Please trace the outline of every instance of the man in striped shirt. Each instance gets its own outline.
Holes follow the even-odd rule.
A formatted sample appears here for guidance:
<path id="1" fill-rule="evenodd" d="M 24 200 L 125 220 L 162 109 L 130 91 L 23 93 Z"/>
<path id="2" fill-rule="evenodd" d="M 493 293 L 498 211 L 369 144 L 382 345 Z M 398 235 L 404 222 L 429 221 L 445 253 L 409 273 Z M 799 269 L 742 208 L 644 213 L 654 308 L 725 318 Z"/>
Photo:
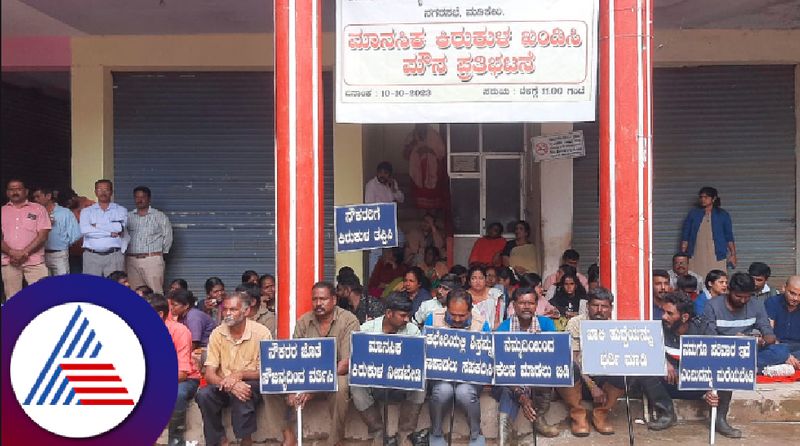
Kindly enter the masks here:
<path id="1" fill-rule="evenodd" d="M 173 240 L 171 223 L 164 213 L 151 207 L 151 190 L 145 186 L 139 186 L 134 189 L 134 198 L 136 209 L 128 213 L 128 232 L 131 238 L 126 254 L 126 267 L 131 287 L 135 288 L 142 285 L 147 285 L 159 294 L 163 292 L 165 262 L 163 256 L 169 252 Z"/>

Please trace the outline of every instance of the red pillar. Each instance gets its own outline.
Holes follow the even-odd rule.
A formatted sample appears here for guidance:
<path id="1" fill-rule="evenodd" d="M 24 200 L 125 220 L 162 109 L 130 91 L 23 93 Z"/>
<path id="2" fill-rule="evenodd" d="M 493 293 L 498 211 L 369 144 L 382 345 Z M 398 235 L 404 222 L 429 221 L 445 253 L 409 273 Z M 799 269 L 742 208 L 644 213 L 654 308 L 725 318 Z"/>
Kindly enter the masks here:
<path id="1" fill-rule="evenodd" d="M 321 34 L 321 0 L 274 0 L 275 44 L 275 110 L 276 200 L 277 288 L 278 338 L 291 337 L 297 318 L 311 309 L 311 286 L 322 277 L 324 255 L 323 246 L 323 190 L 322 129 Z"/>
<path id="2" fill-rule="evenodd" d="M 650 52 L 652 40 L 652 0 L 600 0 L 600 70 L 599 75 L 600 147 L 600 266 L 602 283 L 615 294 L 617 319 L 649 319 L 651 306 L 652 243 L 651 239 L 652 193 L 651 155 L 652 151 L 652 117 L 651 92 L 652 65 Z"/>

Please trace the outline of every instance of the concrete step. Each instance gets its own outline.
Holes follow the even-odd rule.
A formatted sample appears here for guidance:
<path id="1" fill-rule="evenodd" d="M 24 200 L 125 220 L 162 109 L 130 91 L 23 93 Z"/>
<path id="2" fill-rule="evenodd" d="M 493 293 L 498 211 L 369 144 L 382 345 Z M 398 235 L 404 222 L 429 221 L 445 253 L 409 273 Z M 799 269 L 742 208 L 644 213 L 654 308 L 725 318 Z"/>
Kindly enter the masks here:
<path id="1" fill-rule="evenodd" d="M 735 392 L 729 416 L 731 424 L 743 430 L 748 439 L 755 432 L 769 433 L 769 437 L 761 437 L 762 442 L 769 438 L 771 444 L 781 444 L 773 441 L 787 435 L 788 444 L 795 444 L 800 436 L 800 383 L 759 385 L 754 392 Z M 682 446 L 690 444 L 708 444 L 708 409 L 702 401 L 676 401 L 676 411 L 680 421 L 679 425 L 666 432 L 649 432 L 644 425 L 644 412 L 642 399 L 631 399 L 631 412 L 637 442 L 641 444 L 666 444 L 665 438 L 682 438 Z M 612 413 L 612 422 L 618 433 L 612 436 L 602 436 L 593 431 L 589 438 L 577 439 L 569 433 L 568 412 L 561 401 L 554 401 L 545 418 L 550 423 L 559 425 L 563 430 L 561 435 L 554 439 L 538 439 L 539 446 L 566 442 L 585 445 L 600 444 L 628 444 L 626 408 L 624 398 L 618 401 Z M 326 444 L 330 421 L 323 402 L 311 401 L 303 412 L 304 445 L 321 446 Z M 259 430 L 254 436 L 254 443 L 259 444 L 275 445 L 280 444 L 280 421 L 268 419 L 267 412 L 279 413 L 281 401 L 277 398 L 265 398 L 265 403 L 258 407 Z M 490 444 L 494 444 L 497 436 L 497 402 L 485 391 L 481 394 L 482 430 Z M 351 403 L 348 414 L 345 445 L 370 445 L 366 428 Z M 187 441 L 194 442 L 193 446 L 204 446 L 200 409 L 192 401 L 187 414 Z M 464 445 L 468 444 L 468 428 L 463 412 L 457 410 L 454 426 L 453 444 Z M 531 424 L 520 415 L 513 425 L 517 434 L 523 435 L 531 433 Z M 396 432 L 398 405 L 389 405 L 389 434 Z M 429 410 L 425 405 L 420 416 L 419 429 L 430 427 Z M 224 417 L 229 439 L 235 438 L 230 426 L 230 414 L 226 409 Z M 167 444 L 166 430 L 159 439 L 158 444 Z M 719 444 L 732 444 L 732 440 L 720 439 Z M 267 411 L 267 405 L 276 404 L 275 411 Z M 445 429 L 449 428 L 449 420 L 445 420 Z M 529 436 L 527 442 L 519 444 L 532 444 Z M 585 407 L 590 408 L 590 403 L 584 402 Z"/>

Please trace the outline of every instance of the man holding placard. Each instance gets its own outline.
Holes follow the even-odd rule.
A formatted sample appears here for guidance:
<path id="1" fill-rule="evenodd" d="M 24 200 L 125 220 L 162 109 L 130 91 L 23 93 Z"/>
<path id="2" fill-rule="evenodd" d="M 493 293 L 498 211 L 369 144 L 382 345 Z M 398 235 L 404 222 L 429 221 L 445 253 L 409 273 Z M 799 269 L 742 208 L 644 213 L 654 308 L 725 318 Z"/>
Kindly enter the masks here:
<path id="1" fill-rule="evenodd" d="M 591 376 L 577 372 L 574 386 L 558 388 L 558 392 L 569 409 L 572 421 L 571 428 L 573 435 L 580 437 L 589 436 L 589 428 L 586 411 L 581 404 L 583 385 L 587 387 L 594 401 L 594 408 L 592 412 L 592 423 L 598 432 L 605 435 L 614 434 L 614 429 L 608 421 L 609 412 L 619 398 L 625 393 L 623 377 L 619 376 Z M 588 293 L 588 314 L 575 316 L 568 323 L 565 330 L 570 333 L 573 339 L 576 369 L 581 362 L 580 325 L 582 320 L 602 321 L 611 319 L 614 297 L 610 291 L 602 287 L 598 287 Z"/>
<path id="2" fill-rule="evenodd" d="M 442 425 L 445 411 L 451 408 L 454 399 L 467 415 L 470 432 L 470 446 L 485 446 L 485 439 L 481 433 L 481 418 L 480 399 L 481 385 L 467 382 L 437 381 L 431 381 L 430 411 L 431 425 L 430 446 L 443 446 L 447 443 L 444 439 Z M 445 308 L 435 311 L 427 317 L 425 327 L 448 328 L 478 332 L 492 332 L 488 322 L 472 313 L 473 304 L 471 295 L 463 289 L 456 289 L 448 293 Z"/>
<path id="3" fill-rule="evenodd" d="M 498 415 L 498 446 L 507 446 L 511 433 L 512 425 L 521 407 L 525 417 L 534 424 L 536 432 L 546 437 L 556 437 L 560 432 L 556 426 L 550 425 L 545 421 L 544 416 L 549 409 L 552 397 L 553 388 L 515 387 L 507 387 L 495 386 L 492 391 L 499 402 Z M 515 332 L 538 333 L 544 331 L 555 332 L 556 328 L 552 320 L 544 316 L 536 316 L 536 311 L 538 296 L 534 288 L 525 287 L 516 289 L 511 297 L 514 309 L 514 315 L 502 322 L 497 328 L 497 332 Z"/>
<path id="4" fill-rule="evenodd" d="M 288 405 L 294 408 L 302 407 L 310 400 L 317 397 L 326 397 L 332 422 L 329 432 L 328 444 L 332 446 L 338 444 L 344 436 L 345 417 L 349 402 L 348 373 L 351 348 L 351 333 L 359 330 L 359 324 L 357 318 L 351 313 L 336 305 L 337 298 L 333 284 L 326 282 L 317 282 L 312 288 L 312 310 L 299 318 L 295 327 L 293 338 L 322 338 L 331 337 L 336 339 L 337 370 L 338 378 L 338 388 L 337 392 L 324 394 L 306 393 L 290 394 L 287 398 Z"/>
<path id="5" fill-rule="evenodd" d="M 397 438 L 389 438 L 389 444 L 401 444 L 404 437 L 418 438 L 422 435 L 415 431 L 418 421 L 420 412 L 425 399 L 425 391 L 410 391 L 381 389 L 351 386 L 350 390 L 353 402 L 361 417 L 367 426 L 371 438 L 380 438 L 385 423 L 375 402 L 376 395 L 381 396 L 387 391 L 390 399 L 394 401 L 399 400 L 404 401 L 400 409 Z M 409 323 L 409 319 L 412 303 L 404 296 L 398 293 L 392 293 L 388 298 L 384 315 L 372 320 L 368 321 L 361 325 L 361 332 L 413 336 L 420 336 L 420 330 L 416 325 Z"/>
<path id="6" fill-rule="evenodd" d="M 260 341 L 272 339 L 271 334 L 266 327 L 247 318 L 250 305 L 250 298 L 246 293 L 238 292 L 225 295 L 220 306 L 222 324 L 211 333 L 205 365 L 205 377 L 208 384 L 197 392 L 196 400 L 202 414 L 204 435 L 206 444 L 227 446 L 229 444 L 222 421 L 222 410 L 226 405 L 231 407 L 231 422 L 235 435 L 241 440 L 240 445 L 247 446 L 252 444 L 252 435 L 257 429 L 255 408 L 261 398 L 259 387 Z"/>
<path id="7" fill-rule="evenodd" d="M 766 366 L 785 363 L 789 356 L 788 348 L 784 345 L 776 343 L 777 339 L 769 320 L 763 301 L 752 298 L 756 291 L 755 282 L 749 274 L 739 272 L 732 275 L 728 285 L 728 294 L 709 300 L 704 309 L 704 316 L 710 321 L 717 335 L 732 336 L 755 336 L 758 348 L 757 363 L 759 371 Z"/>

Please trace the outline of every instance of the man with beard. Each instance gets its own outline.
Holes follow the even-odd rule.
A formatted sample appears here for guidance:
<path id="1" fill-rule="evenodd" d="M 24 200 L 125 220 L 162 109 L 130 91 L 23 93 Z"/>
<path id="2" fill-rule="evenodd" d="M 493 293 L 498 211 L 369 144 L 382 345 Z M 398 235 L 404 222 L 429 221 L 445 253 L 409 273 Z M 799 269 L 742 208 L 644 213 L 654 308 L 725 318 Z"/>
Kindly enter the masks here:
<path id="1" fill-rule="evenodd" d="M 677 290 L 677 281 L 679 277 L 683 277 L 689 275 L 694 277 L 697 281 L 697 288 L 696 290 L 699 294 L 703 289 L 703 277 L 697 273 L 689 270 L 689 254 L 685 252 L 679 252 L 674 255 L 672 261 L 672 269 L 668 271 L 670 282 L 669 284 L 671 288 Z M 702 272 L 704 275 L 706 272 Z"/>
<path id="2" fill-rule="evenodd" d="M 653 301 L 652 306 L 651 320 L 660 320 L 663 314 L 662 305 L 664 296 L 671 291 L 670 276 L 667 271 L 658 269 L 653 270 L 652 279 L 652 284 L 653 290 L 652 297 Z"/>
<path id="3" fill-rule="evenodd" d="M 256 417 L 256 405 L 261 398 L 259 390 L 260 341 L 273 339 L 267 327 L 247 318 L 250 304 L 250 296 L 242 292 L 225 295 L 220 306 L 222 324 L 213 331 L 210 337 L 205 365 L 205 377 L 208 385 L 197 392 L 196 400 L 202 414 L 205 443 L 210 446 L 226 446 L 230 444 L 226 437 L 222 419 L 222 409 L 228 405 L 231 409 L 231 422 L 234 433 L 242 446 L 252 446 L 252 434 L 257 430 Z"/>
<path id="4" fill-rule="evenodd" d="M 546 437 L 556 437 L 559 433 L 559 429 L 555 426 L 547 424 L 544 417 L 549 409 L 552 397 L 553 388 L 531 387 L 514 387 L 494 386 L 493 391 L 494 397 L 499 400 L 498 446 L 509 445 L 512 427 L 521 407 L 525 417 L 534 424 L 536 432 Z M 498 326 L 497 332 L 515 332 L 538 333 L 544 331 L 555 332 L 556 328 L 552 320 L 544 316 L 536 316 L 536 310 L 539 297 L 536 288 L 524 287 L 514 291 L 511 298 L 515 313 Z"/>
<path id="5" fill-rule="evenodd" d="M 352 400 L 361 417 L 367 426 L 370 437 L 377 440 L 381 439 L 384 424 L 379 410 L 375 402 L 375 397 L 387 397 L 391 402 L 403 401 L 399 413 L 398 432 L 395 437 L 390 437 L 386 443 L 387 446 L 395 446 L 403 443 L 403 438 L 408 437 L 414 445 L 419 444 L 423 434 L 415 431 L 420 413 L 425 397 L 425 391 L 411 391 L 378 389 L 362 387 L 351 387 Z M 395 334 L 411 336 L 420 336 L 420 331 L 417 326 L 409 322 L 411 303 L 402 293 L 392 293 L 387 300 L 384 315 L 368 321 L 361 325 L 361 331 L 368 333 Z M 388 395 L 383 394 L 388 391 Z"/>
<path id="6" fill-rule="evenodd" d="M 312 288 L 312 310 L 298 318 L 292 339 L 331 337 L 336 339 L 338 386 L 337 392 L 320 394 L 310 393 L 289 394 L 286 399 L 289 406 L 293 408 L 302 407 L 309 401 L 316 398 L 326 398 L 332 423 L 326 432 L 329 432 L 328 443 L 331 446 L 338 444 L 343 440 L 346 414 L 348 408 L 349 386 L 348 382 L 349 364 L 351 349 L 351 333 L 359 330 L 360 326 L 355 316 L 351 313 L 336 305 L 337 300 L 333 284 L 326 282 L 317 282 Z M 285 430 L 283 435 L 288 435 L 291 431 Z M 296 440 L 292 439 L 287 444 L 291 444 Z"/>
<path id="7" fill-rule="evenodd" d="M 789 355 L 788 348 L 782 344 L 776 344 L 776 339 L 763 303 L 752 298 L 756 290 L 755 283 L 750 275 L 739 272 L 731 276 L 728 286 L 728 294 L 709 300 L 704 309 L 704 315 L 716 335 L 731 336 L 755 336 L 758 348 L 757 357 L 757 366 L 759 370 L 768 365 L 781 364 L 787 361 Z M 731 393 L 724 394 L 720 392 L 719 396 L 705 397 L 708 402 L 718 402 L 719 407 L 716 420 L 717 430 L 723 435 L 730 438 L 741 438 L 741 431 L 730 427 L 725 420 L 729 409 Z"/>
<path id="8" fill-rule="evenodd" d="M 338 305 L 354 314 L 361 324 L 374 319 L 383 315 L 385 311 L 385 306 L 381 301 L 365 293 L 358 277 L 354 274 L 347 274 L 340 277 L 339 278 L 336 288 L 336 293 L 338 300 Z"/>
<path id="9" fill-rule="evenodd" d="M 609 412 L 619 398 L 625 393 L 623 376 L 591 376 L 583 374 L 580 369 L 580 325 L 583 320 L 611 320 L 614 296 L 610 291 L 602 287 L 598 287 L 588 293 L 588 315 L 581 314 L 570 319 L 566 327 L 565 331 L 571 334 L 573 341 L 575 376 L 575 383 L 573 387 L 556 388 L 559 394 L 569 409 L 571 420 L 571 430 L 574 436 L 584 437 L 589 435 L 589 428 L 586 411 L 581 404 L 582 394 L 584 385 L 591 394 L 594 404 L 594 408 L 592 412 L 592 423 L 598 432 L 605 435 L 614 434 L 614 429 L 608 421 Z"/>
<path id="10" fill-rule="evenodd" d="M 444 436 L 442 427 L 445 411 L 451 409 L 453 398 L 459 406 L 466 412 L 470 432 L 469 446 L 485 446 L 485 439 L 481 432 L 481 419 L 480 394 L 483 386 L 476 384 L 434 380 L 430 381 L 431 393 L 429 404 L 431 424 L 430 446 L 443 446 L 447 443 Z M 491 332 L 491 326 L 480 316 L 472 313 L 473 308 L 472 297 L 467 291 L 459 288 L 453 290 L 448 293 L 444 308 L 435 311 L 428 315 L 425 325 L 437 328 L 450 328 L 478 332 Z"/>
<path id="11" fill-rule="evenodd" d="M 277 329 L 276 325 L 275 308 L 275 277 L 270 274 L 264 274 L 259 278 L 258 283 L 260 290 L 260 303 L 258 307 L 253 309 L 252 318 L 268 328 L 271 333 L 275 333 Z"/>

